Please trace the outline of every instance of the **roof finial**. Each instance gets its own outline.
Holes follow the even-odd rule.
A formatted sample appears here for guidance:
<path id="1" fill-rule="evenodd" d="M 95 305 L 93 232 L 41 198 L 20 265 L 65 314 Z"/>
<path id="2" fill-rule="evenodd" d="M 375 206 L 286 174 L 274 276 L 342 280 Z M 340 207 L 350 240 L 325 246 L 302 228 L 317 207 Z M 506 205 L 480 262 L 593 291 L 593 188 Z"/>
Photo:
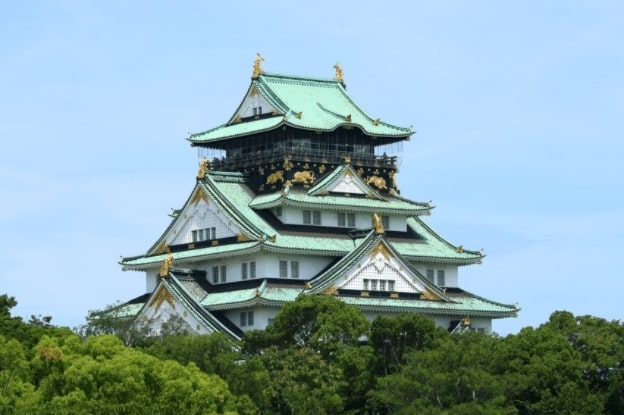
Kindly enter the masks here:
<path id="1" fill-rule="evenodd" d="M 169 275 L 169 271 L 173 268 L 173 264 L 174 258 L 170 251 L 168 249 L 168 253 L 163 262 L 160 269 L 159 276 L 161 277 L 165 277 Z"/>
<path id="2" fill-rule="evenodd" d="M 203 179 L 208 171 L 209 171 L 209 159 L 205 156 L 202 161 L 200 163 L 200 167 L 197 175 L 197 179 Z"/>
<path id="3" fill-rule="evenodd" d="M 256 79 L 261 73 L 265 73 L 261 66 L 261 62 L 265 60 L 264 59 L 260 53 L 257 53 L 257 56 L 254 62 L 252 75 L 252 79 Z"/>
<path id="4" fill-rule="evenodd" d="M 379 234 L 384 234 L 384 229 L 381 218 L 377 213 L 373 213 L 373 225 L 376 233 Z"/>
<path id="5" fill-rule="evenodd" d="M 336 72 L 334 79 L 344 84 L 344 80 L 343 71 L 341 67 L 338 62 L 333 66 L 335 68 Z"/>

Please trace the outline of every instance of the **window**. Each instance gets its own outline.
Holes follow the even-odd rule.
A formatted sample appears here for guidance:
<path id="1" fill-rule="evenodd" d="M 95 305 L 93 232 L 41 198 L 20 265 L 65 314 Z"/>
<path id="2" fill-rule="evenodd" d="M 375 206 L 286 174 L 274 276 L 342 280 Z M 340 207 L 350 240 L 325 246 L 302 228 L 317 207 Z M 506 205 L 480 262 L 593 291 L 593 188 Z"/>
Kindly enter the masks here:
<path id="1" fill-rule="evenodd" d="M 299 278 L 299 262 L 297 261 L 291 261 L 291 278 L 295 278 L 295 279 Z"/>
<path id="2" fill-rule="evenodd" d="M 386 292 L 389 291 L 394 291 L 395 285 L 395 280 L 375 279 L 363 279 L 363 290 L 366 291 L 370 290 L 373 291 L 382 291 Z"/>
<path id="3" fill-rule="evenodd" d="M 289 265 L 289 261 L 281 260 L 279 262 L 279 277 L 282 278 L 288 278 L 288 277 L 297 279 L 300 275 L 299 274 L 299 261 L 290 261 L 290 268 Z M 290 276 L 289 273 L 289 268 L 290 270 Z"/>
<path id="4" fill-rule="evenodd" d="M 437 273 L 437 285 L 442 287 L 446 285 L 445 280 L 445 271 L 443 270 L 438 270 Z"/>
<path id="5" fill-rule="evenodd" d="M 348 213 L 347 216 L 347 226 L 350 227 L 355 227 L 355 214 L 352 213 Z"/>
<path id="6" fill-rule="evenodd" d="M 320 225 L 321 223 L 321 212 L 319 211 L 313 211 L 312 223 L 315 225 Z"/>
<path id="7" fill-rule="evenodd" d="M 432 269 L 427 269 L 426 272 L 426 277 L 430 282 L 434 283 L 434 277 L 435 271 Z"/>
<path id="8" fill-rule="evenodd" d="M 249 311 L 245 312 L 241 312 L 240 315 L 240 327 L 251 326 L 255 325 L 254 324 L 254 312 L 252 311 Z"/>
<path id="9" fill-rule="evenodd" d="M 192 235 L 192 238 L 193 242 L 199 242 L 207 240 L 212 240 L 216 239 L 216 230 L 215 226 L 210 228 L 206 228 L 193 230 L 191 231 Z"/>
<path id="10" fill-rule="evenodd" d="M 253 107 L 253 114 L 254 116 L 261 115 L 262 113 L 262 107 L 260 106 L 256 107 Z"/>
<path id="11" fill-rule="evenodd" d="M 355 214 L 351 213 L 338 213 L 338 226 L 343 227 L 355 227 Z"/>
<path id="12" fill-rule="evenodd" d="M 276 208 L 275 211 L 276 216 L 281 217 L 282 215 L 282 207 L 280 206 Z"/>
<path id="13" fill-rule="evenodd" d="M 218 284 L 219 282 L 219 267 L 215 266 L 213 267 L 212 268 L 212 283 L 214 284 Z"/>
<path id="14" fill-rule="evenodd" d="M 389 216 L 385 215 L 382 215 L 381 217 L 382 225 L 386 231 L 387 230 L 390 228 Z"/>
<path id="15" fill-rule="evenodd" d="M 220 268 L 220 279 L 221 283 L 225 283 L 227 279 L 226 276 L 226 266 L 224 265 L 223 264 Z"/>
<path id="16" fill-rule="evenodd" d="M 251 279 L 256 278 L 256 265 L 255 261 L 252 261 L 248 263 L 241 263 L 241 276 L 242 280 Z"/>
<path id="17" fill-rule="evenodd" d="M 307 224 L 320 225 L 321 223 L 321 212 L 317 211 L 303 210 L 303 224 Z"/>

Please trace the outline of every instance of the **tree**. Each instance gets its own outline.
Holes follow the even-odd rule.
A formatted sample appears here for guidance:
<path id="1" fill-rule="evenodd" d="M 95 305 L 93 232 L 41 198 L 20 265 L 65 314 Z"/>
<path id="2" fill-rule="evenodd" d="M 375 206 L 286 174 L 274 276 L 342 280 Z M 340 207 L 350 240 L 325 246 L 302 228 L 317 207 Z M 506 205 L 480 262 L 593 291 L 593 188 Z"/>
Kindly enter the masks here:
<path id="1" fill-rule="evenodd" d="M 317 352 L 306 347 L 279 349 L 274 346 L 264 351 L 261 358 L 270 375 L 270 381 L 267 385 L 271 398 L 271 408 L 260 408 L 264 410 L 270 409 L 279 414 L 290 415 L 319 415 L 340 413 L 344 406 L 344 401 L 339 392 L 343 385 L 343 381 L 339 370 L 325 361 Z"/>
<path id="2" fill-rule="evenodd" d="M 43 338 L 38 347 L 38 353 L 33 364 L 43 365 L 42 376 L 39 386 L 29 400 L 29 404 L 22 409 L 22 413 L 55 414 L 103 414 L 120 413 L 129 415 L 150 413 L 155 414 L 235 414 L 235 400 L 224 381 L 217 376 L 203 373 L 193 363 L 185 366 L 170 360 L 161 360 L 135 349 L 128 348 L 115 336 L 103 335 L 87 338 L 84 342 L 76 335 L 57 343 L 48 338 Z"/>
<path id="3" fill-rule="evenodd" d="M 184 365 L 191 363 L 195 364 L 203 372 L 217 375 L 227 382 L 231 391 L 237 396 L 237 407 L 240 413 L 247 411 L 257 413 L 257 406 L 268 406 L 269 397 L 266 387 L 269 381 L 269 376 L 261 361 L 255 357 L 245 358 L 242 353 L 239 342 L 233 340 L 222 333 L 214 333 L 207 335 L 170 335 L 163 337 L 161 341 L 156 342 L 146 349 L 148 353 L 161 359 L 170 359 L 175 360 Z"/>
<path id="4" fill-rule="evenodd" d="M 359 308 L 347 304 L 333 297 L 325 296 L 302 295 L 293 302 L 288 303 L 280 310 L 273 323 L 262 332 L 253 332 L 246 334 L 244 340 L 245 350 L 254 353 L 271 345 L 284 349 L 291 347 L 309 348 L 319 352 L 326 359 L 334 358 L 348 347 L 358 345 L 361 339 L 368 334 L 370 325 Z"/>
<path id="5" fill-rule="evenodd" d="M 436 328 L 435 323 L 424 315 L 413 313 L 408 313 L 394 316 L 380 316 L 375 319 L 371 326 L 370 344 L 374 348 L 377 358 L 377 374 L 387 374 L 391 372 L 398 372 L 403 362 L 403 355 L 410 350 L 416 350 L 433 347 L 437 338 L 449 335 L 442 329 Z"/>

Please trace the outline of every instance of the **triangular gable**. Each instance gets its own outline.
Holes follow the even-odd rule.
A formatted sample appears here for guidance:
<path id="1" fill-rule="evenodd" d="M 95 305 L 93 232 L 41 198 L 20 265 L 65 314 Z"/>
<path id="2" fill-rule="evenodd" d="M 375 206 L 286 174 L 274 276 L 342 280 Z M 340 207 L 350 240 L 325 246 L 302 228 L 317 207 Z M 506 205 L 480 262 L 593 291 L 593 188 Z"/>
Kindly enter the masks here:
<path id="1" fill-rule="evenodd" d="M 161 279 L 159 284 L 136 317 L 135 324 L 141 328 L 147 327 L 154 334 L 159 334 L 167 323 L 181 324 L 186 327 L 178 327 L 199 334 L 208 334 L 216 332 L 225 332 L 235 338 L 240 338 L 239 334 L 233 332 L 227 328 L 198 303 L 184 288 L 171 273 Z"/>
<path id="2" fill-rule="evenodd" d="M 365 293 L 371 291 L 382 291 L 411 294 L 419 294 L 421 298 L 431 300 L 448 300 L 441 289 L 431 283 L 394 250 L 384 239 L 380 234 L 367 237 L 368 241 L 364 241 L 360 247 L 345 257 L 322 275 L 310 281 L 310 289 L 315 292 L 335 292 L 339 290 L 359 291 Z"/>
<path id="3" fill-rule="evenodd" d="M 432 293 L 432 287 L 421 274 L 416 271 L 387 245 L 384 240 L 380 240 L 367 255 L 361 258 L 345 275 L 342 281 L 338 281 L 337 287 L 349 290 L 372 291 L 390 291 L 414 294 Z M 386 289 L 381 289 L 382 283 Z M 394 286 L 392 290 L 390 285 Z"/>
<path id="4" fill-rule="evenodd" d="M 255 82 L 253 82 L 238 108 L 228 123 L 229 124 L 240 122 L 241 120 L 253 117 L 259 118 L 268 114 L 279 115 L 280 111 L 273 106 L 263 94 L 260 88 L 259 89 Z"/>
<path id="5" fill-rule="evenodd" d="M 161 282 L 136 317 L 135 324 L 141 328 L 148 327 L 153 334 L 159 334 L 162 330 L 164 325 L 174 320 L 185 322 L 189 330 L 202 334 L 207 334 L 213 332 L 212 328 L 207 327 L 191 315 L 185 304 L 177 299 L 176 296 Z"/>
<path id="6" fill-rule="evenodd" d="M 237 236 L 242 233 L 240 227 L 234 223 L 221 211 L 219 206 L 210 198 L 205 190 L 198 183 L 185 205 L 177 214 L 173 222 L 161 237 L 155 248 L 147 254 L 156 254 L 166 252 L 167 248 L 172 245 L 192 244 L 198 242 Z"/>
<path id="7" fill-rule="evenodd" d="M 381 195 L 368 185 L 364 181 L 357 173 L 350 164 L 346 163 L 336 169 L 307 192 L 311 195 L 336 194 L 355 195 L 360 195 L 378 199 L 385 200 Z"/>

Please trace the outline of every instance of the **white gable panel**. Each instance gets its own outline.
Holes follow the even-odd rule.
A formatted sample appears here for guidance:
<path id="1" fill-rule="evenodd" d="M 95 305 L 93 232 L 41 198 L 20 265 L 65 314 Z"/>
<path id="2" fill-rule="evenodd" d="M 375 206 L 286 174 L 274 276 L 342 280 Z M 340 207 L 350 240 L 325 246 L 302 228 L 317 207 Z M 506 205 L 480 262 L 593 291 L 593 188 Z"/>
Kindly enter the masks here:
<path id="1" fill-rule="evenodd" d="M 340 288 L 354 290 L 371 290 L 371 281 L 376 281 L 377 288 L 380 280 L 382 281 L 388 291 L 389 289 L 389 281 L 393 283 L 394 288 L 392 291 L 408 293 L 422 293 L 426 288 L 417 276 L 404 267 L 401 262 L 387 255 L 389 251 L 382 249 L 375 249 L 369 257 L 365 258 L 356 265 L 351 271 L 347 273 L 348 277 L 339 285 Z"/>
<path id="2" fill-rule="evenodd" d="M 183 322 L 184 328 L 199 334 L 210 334 L 191 314 L 187 312 L 184 305 L 177 302 L 165 288 L 161 286 L 151 298 L 148 304 L 137 317 L 136 324 L 149 327 L 152 335 L 158 335 L 162 332 L 163 325 L 171 322 L 174 320 Z"/>
<path id="3" fill-rule="evenodd" d="M 360 194 L 360 195 L 369 193 L 370 190 L 363 187 L 355 180 L 349 170 L 343 176 L 336 180 L 328 190 L 332 192 L 352 194 Z"/>
<path id="4" fill-rule="evenodd" d="M 236 116 L 243 118 L 257 116 L 255 115 L 269 114 L 273 112 L 274 108 L 263 96 L 258 93 L 254 93 L 253 89 L 248 96 L 244 99 L 242 104 Z"/>
<path id="5" fill-rule="evenodd" d="M 235 236 L 239 234 L 240 228 L 231 222 L 224 214 L 219 211 L 218 207 L 211 201 L 206 201 L 207 198 L 198 198 L 200 199 L 190 203 L 180 212 L 178 220 L 174 228 L 169 230 L 165 238 L 167 245 L 187 244 L 193 242 L 192 231 L 202 229 L 209 229 L 214 228 L 215 232 L 215 239 Z M 213 238 L 203 238 L 207 240 Z"/>

